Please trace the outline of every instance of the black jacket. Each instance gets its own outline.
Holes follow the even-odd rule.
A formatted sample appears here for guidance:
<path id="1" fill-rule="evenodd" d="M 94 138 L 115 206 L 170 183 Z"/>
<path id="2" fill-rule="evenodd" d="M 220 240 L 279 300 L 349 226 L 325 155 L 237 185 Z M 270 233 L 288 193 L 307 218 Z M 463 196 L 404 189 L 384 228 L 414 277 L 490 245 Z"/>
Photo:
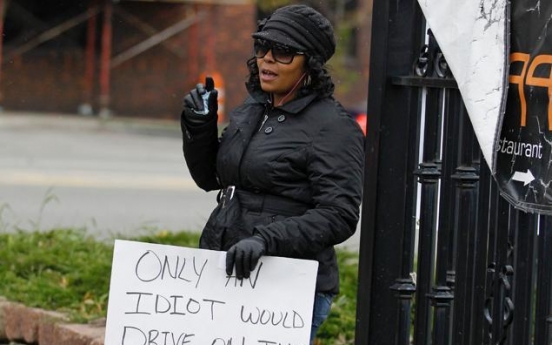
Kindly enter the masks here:
<path id="1" fill-rule="evenodd" d="M 250 98 L 229 115 L 230 122 L 219 142 L 216 118 L 203 125 L 195 126 L 182 121 L 184 155 L 191 174 L 198 186 L 207 191 L 235 185 L 237 190 L 232 201 L 242 204 L 239 210 L 224 204 L 230 199 L 223 197 L 209 219 L 202 234 L 200 248 L 226 250 L 239 240 L 257 233 L 267 241 L 267 255 L 318 260 L 319 264 L 317 283 L 317 292 L 337 293 L 339 289 L 338 267 L 333 246 L 347 240 L 355 231 L 359 217 L 362 189 L 364 153 L 364 137 L 358 125 L 333 98 L 320 99 L 313 94 L 294 100 L 274 109 L 263 94 Z"/>

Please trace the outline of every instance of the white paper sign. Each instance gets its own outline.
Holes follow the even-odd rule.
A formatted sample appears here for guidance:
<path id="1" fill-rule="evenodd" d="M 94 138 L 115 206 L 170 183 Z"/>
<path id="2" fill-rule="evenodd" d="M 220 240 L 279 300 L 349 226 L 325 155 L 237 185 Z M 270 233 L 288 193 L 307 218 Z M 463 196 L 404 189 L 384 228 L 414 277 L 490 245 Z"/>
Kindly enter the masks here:
<path id="1" fill-rule="evenodd" d="M 508 67 L 509 42 L 508 37 L 509 28 L 508 0 L 485 1 L 477 0 L 417 0 L 456 80 L 465 105 L 483 154 L 490 169 L 494 173 L 496 169 L 496 144 L 500 133 L 503 116 L 505 111 L 509 72 Z"/>
<path id="2" fill-rule="evenodd" d="M 209 345 L 279 345 L 307 345 L 309 341 L 318 262 L 275 257 L 263 257 L 249 279 L 239 280 L 232 276 L 228 277 L 225 272 L 225 252 L 117 240 L 115 243 L 109 297 L 105 341 L 105 345 L 182 345 L 186 344 Z"/>

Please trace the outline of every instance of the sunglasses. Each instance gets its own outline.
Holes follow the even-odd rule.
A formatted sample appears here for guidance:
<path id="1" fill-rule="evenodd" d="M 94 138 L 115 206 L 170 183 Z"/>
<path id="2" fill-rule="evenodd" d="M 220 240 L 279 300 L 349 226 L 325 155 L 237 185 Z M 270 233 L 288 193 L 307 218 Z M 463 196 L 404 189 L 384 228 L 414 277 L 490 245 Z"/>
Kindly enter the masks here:
<path id="1" fill-rule="evenodd" d="M 259 59 L 265 57 L 269 50 L 272 52 L 272 56 L 274 59 L 276 61 L 283 64 L 292 64 L 293 60 L 296 55 L 305 55 L 305 52 L 300 52 L 294 49 L 284 45 L 263 40 L 256 39 L 254 42 L 254 47 L 255 57 Z"/>

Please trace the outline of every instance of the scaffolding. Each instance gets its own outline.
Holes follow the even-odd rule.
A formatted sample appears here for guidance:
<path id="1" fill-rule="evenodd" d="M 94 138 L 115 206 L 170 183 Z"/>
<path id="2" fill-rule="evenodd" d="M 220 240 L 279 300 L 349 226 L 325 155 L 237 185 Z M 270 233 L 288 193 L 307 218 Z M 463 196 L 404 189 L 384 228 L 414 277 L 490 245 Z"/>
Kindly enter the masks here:
<path id="1" fill-rule="evenodd" d="M 10 61 L 26 53 L 47 42 L 59 37 L 80 24 L 86 24 L 86 35 L 82 103 L 79 107 L 79 112 L 84 115 L 91 115 L 95 82 L 99 83 L 99 114 L 102 118 L 111 116 L 110 105 L 111 101 L 110 86 L 112 70 L 124 63 L 157 46 L 161 45 L 177 57 L 181 58 L 185 57 L 185 50 L 180 46 L 172 43 L 168 40 L 205 19 L 207 6 L 202 6 L 200 10 L 198 5 L 237 5 L 252 4 L 253 0 L 88 0 L 84 10 L 58 23 L 53 24 L 45 23 L 39 18 L 19 4 L 8 0 L 0 0 L 0 9 L 2 13 L 0 20 L 0 83 L 2 79 L 2 62 Z M 191 4 L 184 17 L 175 23 L 170 24 L 161 29 L 155 28 L 144 20 L 125 10 L 120 4 L 131 2 L 154 2 L 158 3 Z M 38 29 L 39 33 L 30 38 L 9 46 L 2 53 L 6 10 L 8 6 L 29 24 Z M 146 38 L 113 55 L 113 21 L 115 16 L 144 34 Z M 3 103 L 3 98 L 0 90 L 0 107 Z M 215 41 L 202 43 L 202 44 L 213 45 Z M 100 43 L 98 53 L 96 43 L 97 39 Z M 94 69 L 95 64 L 99 64 L 99 70 Z M 213 65 L 214 61 L 207 64 Z"/>

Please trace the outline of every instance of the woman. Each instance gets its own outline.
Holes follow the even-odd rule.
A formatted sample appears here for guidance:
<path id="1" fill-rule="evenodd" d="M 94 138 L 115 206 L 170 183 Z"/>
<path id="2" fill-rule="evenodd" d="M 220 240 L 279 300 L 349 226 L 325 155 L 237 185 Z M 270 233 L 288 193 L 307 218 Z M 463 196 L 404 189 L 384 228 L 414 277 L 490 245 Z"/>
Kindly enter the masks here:
<path id="1" fill-rule="evenodd" d="M 291 5 L 279 9 L 259 24 L 258 31 L 252 34 L 255 56 L 248 60 L 249 78 L 246 84 L 250 97 L 229 115 L 230 122 L 219 141 L 217 126 L 217 94 L 211 85 L 200 85 L 186 96 L 182 120 L 184 155 L 191 174 L 198 186 L 207 191 L 220 189 L 219 204 L 211 215 L 202 233 L 200 248 L 227 251 L 227 272 L 230 276 L 234 270 L 238 279 L 247 278 L 262 255 L 268 255 L 317 260 L 319 264 L 311 338 L 311 342 L 321 324 L 329 314 L 332 299 L 339 291 L 338 267 L 333 246 L 347 240 L 355 231 L 359 216 L 363 171 L 363 154 L 364 137 L 358 125 L 333 97 L 334 85 L 324 65 L 335 52 L 335 40 L 330 22 L 317 11 L 305 5 Z"/>

